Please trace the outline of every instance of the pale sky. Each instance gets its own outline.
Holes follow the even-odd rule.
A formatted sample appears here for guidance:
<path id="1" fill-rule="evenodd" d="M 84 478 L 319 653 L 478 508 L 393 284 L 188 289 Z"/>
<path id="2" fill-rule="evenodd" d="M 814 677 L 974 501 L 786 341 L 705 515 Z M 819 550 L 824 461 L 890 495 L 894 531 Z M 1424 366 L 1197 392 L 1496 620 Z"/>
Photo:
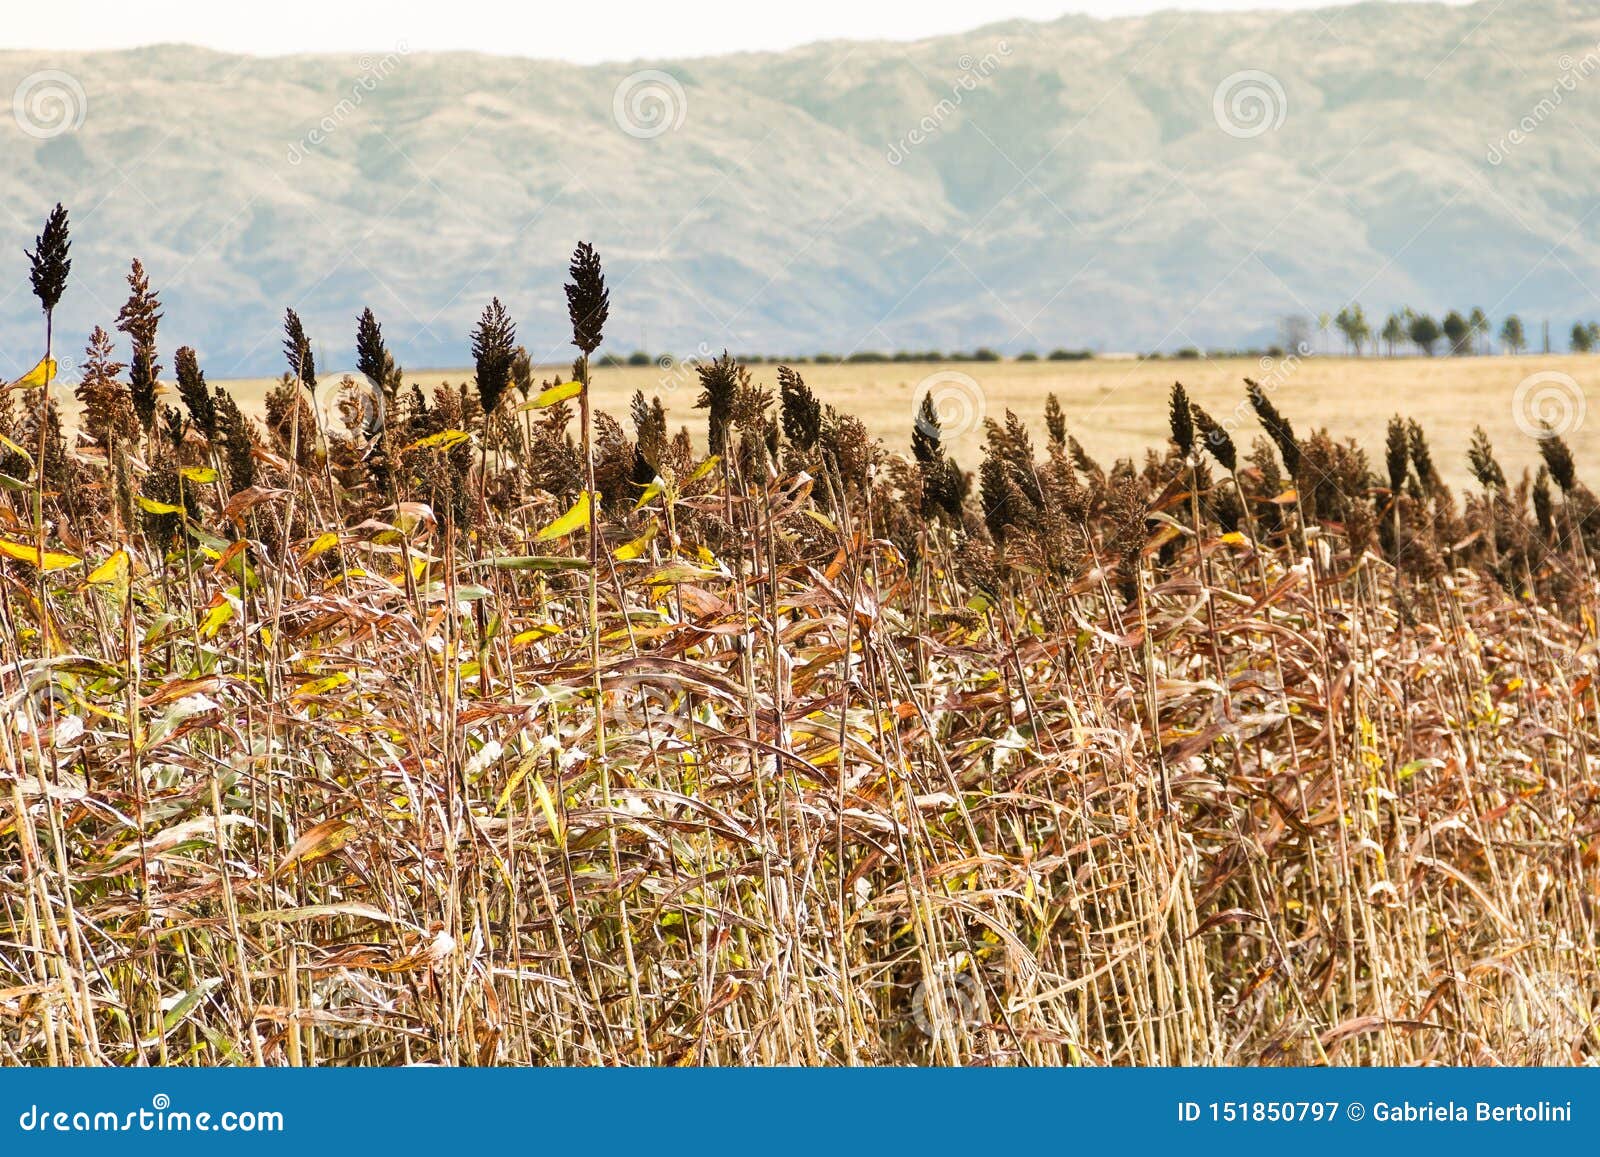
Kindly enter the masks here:
<path id="1" fill-rule="evenodd" d="M 909 39 L 953 33 L 1012 18 L 1051 20 L 1073 11 L 1106 18 L 1161 10 L 1300 9 L 1335 6 L 1328 0 L 990 0 L 805 0 L 797 4 L 758 0 L 594 0 L 582 4 L 544 0 L 337 0 L 277 0 L 270 4 L 199 0 L 50 0 L 49 4 L 11 1 L 0 19 L 0 47 L 83 51 L 175 42 L 260 54 L 363 51 L 404 45 L 409 51 L 470 50 L 581 62 L 710 55 L 747 50 L 781 50 L 822 39 Z"/>

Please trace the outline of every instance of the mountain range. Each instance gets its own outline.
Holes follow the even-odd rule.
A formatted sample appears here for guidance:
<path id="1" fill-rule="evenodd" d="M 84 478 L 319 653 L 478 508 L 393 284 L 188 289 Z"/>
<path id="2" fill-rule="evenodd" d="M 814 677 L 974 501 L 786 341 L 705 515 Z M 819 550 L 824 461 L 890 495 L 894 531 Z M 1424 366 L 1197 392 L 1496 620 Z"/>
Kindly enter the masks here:
<path id="1" fill-rule="evenodd" d="M 111 53 L 0 52 L 1 156 L 0 375 L 32 365 L 42 337 L 21 254 L 56 200 L 72 210 L 74 271 L 56 326 L 67 362 L 93 326 L 114 323 L 130 257 L 141 257 L 164 301 L 163 347 L 193 344 L 214 379 L 277 372 L 282 309 L 299 310 L 326 366 L 351 365 L 355 317 L 371 305 L 403 365 L 465 365 L 472 322 L 495 294 L 520 322 L 519 338 L 540 361 L 570 357 L 561 284 L 573 243 L 590 239 L 603 255 L 613 295 L 607 350 L 793 352 L 958 348 L 1139 350 L 1260 345 L 1276 339 L 1284 315 L 1318 316 L 1359 300 L 1375 326 L 1389 309 L 1514 311 L 1563 335 L 1574 320 L 1600 316 L 1600 5 L 1569 0 L 1487 0 L 1467 6 L 1377 2 L 1322 10 L 1011 22 L 915 43 L 825 42 L 787 52 L 588 66 L 377 44 L 367 56 L 248 57 L 174 45 Z"/>

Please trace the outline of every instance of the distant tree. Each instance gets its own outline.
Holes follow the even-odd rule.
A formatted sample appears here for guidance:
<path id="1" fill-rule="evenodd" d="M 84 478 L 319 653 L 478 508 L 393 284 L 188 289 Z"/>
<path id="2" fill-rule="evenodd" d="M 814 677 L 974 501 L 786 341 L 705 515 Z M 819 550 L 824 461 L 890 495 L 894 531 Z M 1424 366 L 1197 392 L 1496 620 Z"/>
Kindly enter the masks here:
<path id="1" fill-rule="evenodd" d="M 1507 316 L 1502 326 L 1500 338 L 1502 344 L 1511 354 L 1520 354 L 1526 347 L 1526 340 L 1522 323 L 1517 315 L 1513 314 Z"/>
<path id="2" fill-rule="evenodd" d="M 1370 329 L 1361 306 L 1357 303 L 1341 309 L 1335 319 L 1335 324 L 1343 335 L 1349 348 L 1355 355 L 1359 356 L 1363 346 L 1370 337 Z"/>
<path id="3" fill-rule="evenodd" d="M 1487 354 L 1488 348 L 1490 325 L 1489 319 L 1481 307 L 1473 307 L 1468 320 L 1469 327 L 1475 339 L 1475 344 L 1478 352 Z"/>
<path id="4" fill-rule="evenodd" d="M 1457 311 L 1451 310 L 1445 317 L 1441 327 L 1448 346 L 1449 353 L 1453 355 L 1462 355 L 1470 352 L 1471 346 L 1472 330 L 1467 320 Z"/>
<path id="5" fill-rule="evenodd" d="M 637 367 L 650 366 L 653 360 L 648 352 L 640 350 L 632 353 L 628 356 L 627 363 L 630 366 Z"/>
<path id="6" fill-rule="evenodd" d="M 1576 353 L 1591 353 L 1600 339 L 1600 324 L 1577 322 L 1572 329 L 1570 339 L 1570 349 Z"/>
<path id="7" fill-rule="evenodd" d="M 1394 356 L 1395 346 L 1406 339 L 1406 325 L 1399 313 L 1391 313 L 1387 318 L 1381 331 L 1380 336 L 1387 346 L 1387 352 L 1390 357 Z"/>
<path id="8" fill-rule="evenodd" d="M 1407 327 L 1407 336 L 1426 356 L 1433 356 L 1435 347 L 1443 335 L 1438 324 L 1429 314 L 1412 314 Z"/>

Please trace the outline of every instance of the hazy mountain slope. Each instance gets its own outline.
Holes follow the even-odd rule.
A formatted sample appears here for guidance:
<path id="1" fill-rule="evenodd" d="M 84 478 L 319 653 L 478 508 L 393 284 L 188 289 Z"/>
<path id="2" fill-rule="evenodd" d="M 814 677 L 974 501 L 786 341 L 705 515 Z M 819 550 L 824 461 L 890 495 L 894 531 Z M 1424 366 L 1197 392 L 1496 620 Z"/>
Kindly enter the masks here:
<path id="1" fill-rule="evenodd" d="M 114 319 L 128 257 L 141 255 L 167 303 L 166 344 L 197 344 L 213 377 L 275 369 L 281 308 L 293 303 L 307 319 L 327 363 L 347 364 L 355 314 L 372 304 L 407 365 L 461 364 L 471 322 L 492 293 L 507 301 L 535 353 L 565 357 L 560 279 L 573 241 L 592 238 L 608 262 L 615 298 L 610 347 L 693 350 L 699 341 L 753 351 L 908 347 L 1236 345 L 1270 336 L 1280 313 L 1333 311 L 1354 294 L 1372 314 L 1405 303 L 1429 309 L 1476 304 L 1567 328 L 1576 316 L 1600 316 L 1596 199 L 1600 181 L 1600 5 L 1521 1 L 1465 7 L 1372 4 L 1315 13 L 1165 14 L 1139 19 L 1002 25 L 918 44 L 820 44 L 783 54 L 583 68 L 523 59 L 376 51 L 369 57 L 238 58 L 179 46 L 90 56 L 0 52 L 0 92 L 54 69 L 81 124 L 57 135 L 0 118 L 0 228 L 7 251 L 0 374 L 32 359 L 39 336 L 20 251 L 56 198 L 74 209 L 76 269 L 57 329 L 73 349 L 92 325 Z M 619 129 L 612 104 L 620 81 L 643 68 L 666 71 L 682 89 L 681 125 L 644 139 Z M 1213 115 L 1218 83 L 1246 69 L 1261 72 L 1273 124 L 1258 136 L 1229 135 Z M 1525 116 L 1534 130 L 1496 165 L 1487 154 Z"/>

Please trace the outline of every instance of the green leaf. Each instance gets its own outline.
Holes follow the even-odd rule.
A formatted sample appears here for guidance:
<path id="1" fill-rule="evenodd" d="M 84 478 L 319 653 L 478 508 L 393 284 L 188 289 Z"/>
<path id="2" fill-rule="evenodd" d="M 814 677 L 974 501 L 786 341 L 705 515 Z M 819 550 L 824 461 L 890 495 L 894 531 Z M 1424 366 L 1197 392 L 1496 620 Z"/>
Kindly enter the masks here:
<path id="1" fill-rule="evenodd" d="M 191 1014 L 208 993 L 223 983 L 222 977 L 212 977 L 201 982 L 182 994 L 163 1016 L 162 1029 L 163 1036 L 169 1034 Z"/>
<path id="2" fill-rule="evenodd" d="M 528 571 L 576 571 L 589 569 L 589 561 L 584 558 L 557 556 L 508 556 L 481 560 L 472 566 L 501 570 Z"/>

